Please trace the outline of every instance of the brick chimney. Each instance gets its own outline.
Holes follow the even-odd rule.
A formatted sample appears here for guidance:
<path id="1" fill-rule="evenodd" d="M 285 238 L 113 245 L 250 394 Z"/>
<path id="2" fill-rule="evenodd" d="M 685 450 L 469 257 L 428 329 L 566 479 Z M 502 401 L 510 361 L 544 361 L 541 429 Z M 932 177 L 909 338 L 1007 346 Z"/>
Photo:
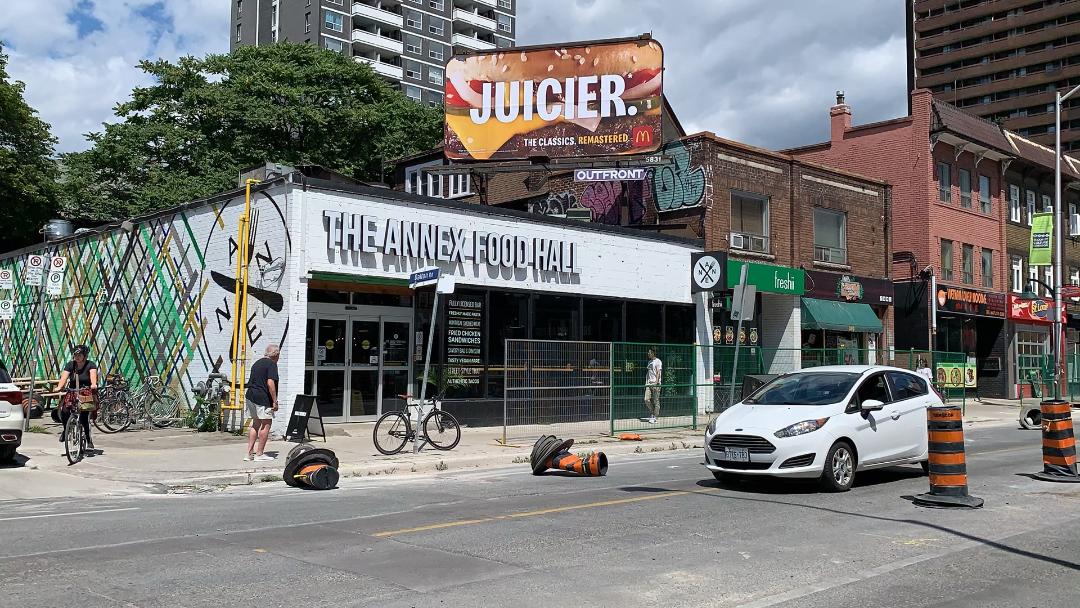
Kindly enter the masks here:
<path id="1" fill-rule="evenodd" d="M 844 91 L 837 91 L 836 96 L 836 105 L 832 106 L 830 110 L 830 120 L 831 130 L 830 137 L 831 141 L 838 141 L 843 139 L 846 131 L 851 128 L 852 118 L 851 108 L 845 103 Z"/>

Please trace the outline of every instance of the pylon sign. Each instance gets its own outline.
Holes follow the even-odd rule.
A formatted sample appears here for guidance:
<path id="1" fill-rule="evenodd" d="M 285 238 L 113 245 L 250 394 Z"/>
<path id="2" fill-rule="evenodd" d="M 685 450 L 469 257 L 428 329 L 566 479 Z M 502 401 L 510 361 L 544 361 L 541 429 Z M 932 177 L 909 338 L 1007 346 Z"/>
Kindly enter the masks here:
<path id="1" fill-rule="evenodd" d="M 33 286 L 41 286 L 44 273 L 45 260 L 44 256 L 33 254 L 28 256 L 25 271 L 25 280 L 28 285 Z"/>
<path id="2" fill-rule="evenodd" d="M 59 295 L 62 293 L 63 281 L 67 263 L 66 258 L 59 256 L 53 256 L 50 261 L 49 270 L 46 285 L 46 293 L 49 295 Z"/>

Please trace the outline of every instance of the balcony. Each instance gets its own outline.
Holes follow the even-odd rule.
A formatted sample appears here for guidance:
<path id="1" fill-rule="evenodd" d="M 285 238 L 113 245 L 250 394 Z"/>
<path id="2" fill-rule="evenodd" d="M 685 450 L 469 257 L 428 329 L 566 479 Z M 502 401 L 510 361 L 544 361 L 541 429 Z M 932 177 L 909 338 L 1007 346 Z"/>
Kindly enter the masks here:
<path id="1" fill-rule="evenodd" d="M 403 70 L 401 66 L 391 64 L 361 56 L 355 56 L 354 61 L 365 63 L 371 66 L 373 70 L 378 74 L 394 80 L 401 80 L 403 77 Z"/>
<path id="2" fill-rule="evenodd" d="M 404 49 L 402 41 L 361 30 L 352 30 L 352 41 L 364 46 L 401 55 Z"/>
<path id="3" fill-rule="evenodd" d="M 400 30 L 403 26 L 403 15 L 378 8 L 357 1 L 353 5 L 353 15 L 369 19 L 379 24 L 392 26 Z"/>
<path id="4" fill-rule="evenodd" d="M 484 8 L 497 8 L 497 0 L 453 0 L 453 5 L 456 7 L 462 7 L 468 10 L 472 9 L 473 7 Z"/>
<path id="5" fill-rule="evenodd" d="M 490 50 L 495 48 L 495 44 L 469 35 L 454 33 L 452 39 L 452 44 L 456 47 L 462 47 L 466 49 L 480 51 Z"/>
<path id="6" fill-rule="evenodd" d="M 495 20 L 480 15 L 471 11 L 455 8 L 453 15 L 456 22 L 463 22 L 473 26 L 493 32 L 496 31 L 497 26 Z"/>

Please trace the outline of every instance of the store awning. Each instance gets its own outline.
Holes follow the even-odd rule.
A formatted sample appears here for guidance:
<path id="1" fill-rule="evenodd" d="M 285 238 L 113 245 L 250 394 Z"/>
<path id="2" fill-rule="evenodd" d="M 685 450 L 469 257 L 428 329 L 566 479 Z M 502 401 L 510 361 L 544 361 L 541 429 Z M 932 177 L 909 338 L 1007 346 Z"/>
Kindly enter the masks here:
<path id="1" fill-rule="evenodd" d="M 860 303 L 850 303 L 809 298 L 802 298 L 802 326 L 806 329 L 816 329 L 851 332 L 883 333 L 883 325 L 873 310 L 868 304 Z"/>

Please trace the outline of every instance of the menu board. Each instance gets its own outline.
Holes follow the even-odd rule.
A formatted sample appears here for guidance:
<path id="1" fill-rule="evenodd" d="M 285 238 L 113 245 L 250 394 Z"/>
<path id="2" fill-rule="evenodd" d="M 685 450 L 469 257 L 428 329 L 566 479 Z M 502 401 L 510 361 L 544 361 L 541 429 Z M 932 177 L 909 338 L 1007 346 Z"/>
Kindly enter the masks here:
<path id="1" fill-rule="evenodd" d="M 447 307 L 446 354 L 446 370 L 448 383 L 462 385 L 478 385 L 483 371 L 482 363 L 484 296 L 451 295 L 448 299 Z"/>

